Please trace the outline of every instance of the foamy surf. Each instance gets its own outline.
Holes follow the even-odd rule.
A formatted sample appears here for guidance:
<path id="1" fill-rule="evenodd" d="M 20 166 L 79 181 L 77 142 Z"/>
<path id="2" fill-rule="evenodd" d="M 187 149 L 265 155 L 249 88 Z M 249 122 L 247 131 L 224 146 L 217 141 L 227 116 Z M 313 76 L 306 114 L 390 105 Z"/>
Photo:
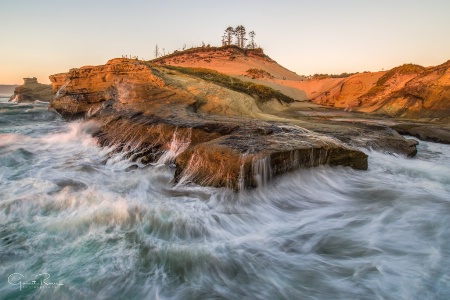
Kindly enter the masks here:
<path id="1" fill-rule="evenodd" d="M 188 137 L 175 136 L 164 159 L 158 164 L 148 167 L 139 166 L 125 154 L 115 152 L 113 147 L 99 148 L 90 134 L 96 127 L 96 123 L 64 122 L 41 107 L 33 108 L 0 102 L 7 113 L 0 113 L 0 277 L 6 279 L 0 286 L 0 293 L 4 299 L 30 298 L 55 299 L 396 299 L 446 299 L 450 292 L 448 277 L 450 249 L 450 186 L 449 145 L 420 142 L 417 158 L 411 159 L 370 152 L 369 171 L 359 171 L 342 167 L 332 168 L 324 166 L 294 172 L 268 181 L 266 161 L 257 162 L 253 171 L 265 187 L 236 193 L 226 189 L 207 188 L 186 183 L 174 186 L 170 162 L 189 141 Z M 30 289 L 33 280 L 38 284 L 46 275 L 56 285 Z M 18 286 L 19 279 L 30 285 Z"/>

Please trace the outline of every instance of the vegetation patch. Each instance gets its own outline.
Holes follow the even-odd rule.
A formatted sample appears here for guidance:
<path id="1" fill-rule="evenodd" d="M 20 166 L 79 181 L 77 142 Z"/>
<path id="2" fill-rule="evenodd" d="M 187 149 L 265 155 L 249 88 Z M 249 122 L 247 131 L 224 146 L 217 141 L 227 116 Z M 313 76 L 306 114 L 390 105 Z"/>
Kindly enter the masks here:
<path id="1" fill-rule="evenodd" d="M 314 79 L 318 79 L 319 80 L 329 78 L 344 78 L 357 74 L 359 74 L 359 72 L 353 73 L 348 73 L 344 72 L 346 73 L 336 74 L 315 74 L 311 77 Z"/>
<path id="2" fill-rule="evenodd" d="M 203 68 L 191 68 L 175 66 L 170 66 L 166 65 L 164 67 L 170 70 L 174 70 L 182 73 L 200 78 L 217 84 L 236 91 L 245 93 L 249 95 L 258 97 L 260 101 L 265 102 L 275 98 L 276 99 L 282 102 L 289 103 L 295 102 L 295 100 L 269 87 L 262 85 L 257 84 L 250 82 L 246 82 L 241 80 L 221 73 L 214 70 Z"/>
<path id="3" fill-rule="evenodd" d="M 191 105 L 191 109 L 195 112 L 197 112 L 199 108 L 207 103 L 206 100 L 200 98 L 196 98 L 195 102 Z"/>
<path id="4" fill-rule="evenodd" d="M 253 78 L 251 79 L 268 78 L 275 78 L 270 73 L 266 71 L 261 69 L 251 68 L 246 71 L 246 76 Z"/>

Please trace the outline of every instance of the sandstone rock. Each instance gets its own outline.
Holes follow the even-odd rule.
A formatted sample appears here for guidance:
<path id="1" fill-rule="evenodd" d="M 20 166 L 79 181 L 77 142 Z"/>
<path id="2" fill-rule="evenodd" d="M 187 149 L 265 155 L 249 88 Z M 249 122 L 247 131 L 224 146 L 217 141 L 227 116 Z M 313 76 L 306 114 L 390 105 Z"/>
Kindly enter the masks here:
<path id="1" fill-rule="evenodd" d="M 90 110 L 98 109 L 102 104 L 99 103 L 113 99 L 125 104 L 125 103 L 143 101 L 148 95 L 146 90 L 153 90 L 155 86 L 160 91 L 164 84 L 161 80 L 153 75 L 150 71 L 148 67 L 135 61 L 126 59 L 117 59 L 109 61 L 105 66 L 94 67 L 90 66 L 77 69 L 72 69 L 67 73 L 53 75 L 49 77 L 52 83 L 52 87 L 56 100 L 52 102 L 51 107 L 60 113 L 65 117 L 72 118 L 83 116 Z"/>
<path id="2" fill-rule="evenodd" d="M 450 124 L 431 124 L 409 123 L 405 123 L 401 124 L 397 124 L 390 127 L 403 135 L 410 135 L 418 138 L 422 140 L 441 143 L 450 144 Z"/>
<path id="3" fill-rule="evenodd" d="M 354 147 L 370 149 L 370 150 L 381 151 L 397 155 L 403 155 L 409 157 L 414 157 L 417 152 L 416 146 L 418 142 L 412 139 L 405 139 L 396 131 L 385 125 L 378 124 L 378 125 L 364 123 L 362 122 L 352 122 L 351 125 L 331 120 L 305 125 L 305 127 L 322 134 L 333 136 L 341 141 Z"/>
<path id="4" fill-rule="evenodd" d="M 95 135 L 103 146 L 118 146 L 117 151 L 125 152 L 134 159 L 146 162 L 174 163 L 176 167 L 176 181 L 194 182 L 202 185 L 231 188 L 236 190 L 266 184 L 273 176 L 304 167 L 312 167 L 325 164 L 350 166 L 356 169 L 367 170 L 367 155 L 357 149 L 344 144 L 336 139 L 318 134 L 293 125 L 275 124 L 245 120 L 221 119 L 209 120 L 191 119 L 185 124 L 181 123 L 179 118 L 166 118 L 162 119 L 152 115 L 131 114 L 125 115 L 110 111 L 100 111 L 97 119 L 103 124 Z"/>
<path id="5" fill-rule="evenodd" d="M 439 119 L 448 118 L 450 114 L 450 61 L 435 67 L 427 68 L 421 73 L 406 83 L 402 89 L 392 94 L 384 100 L 384 104 L 377 112 L 385 113 L 391 116 L 415 119 Z"/>
<path id="6" fill-rule="evenodd" d="M 385 72 L 358 74 L 338 81 L 330 88 L 322 90 L 320 94 L 311 99 L 318 104 L 362 112 L 386 115 L 390 117 L 415 119 L 442 120 L 450 115 L 450 61 L 439 66 L 426 68 L 409 64 L 397 67 Z"/>
<path id="7" fill-rule="evenodd" d="M 50 106 L 67 118 L 86 117 L 99 123 L 99 128 L 94 134 L 101 145 L 115 147 L 115 151 L 124 152 L 132 160 L 142 164 L 155 163 L 175 165 L 175 181 L 188 182 L 211 186 L 238 189 L 263 185 L 274 176 L 299 168 L 323 165 L 341 165 L 363 170 L 368 168 L 367 155 L 356 147 L 372 148 L 407 155 L 414 155 L 415 143 L 406 140 L 396 132 L 384 126 L 343 124 L 317 120 L 311 122 L 283 118 L 265 113 L 265 106 L 258 97 L 235 91 L 208 81 L 161 67 L 126 59 L 115 59 L 102 66 L 73 69 L 67 73 L 50 76 L 56 95 Z"/>
<path id="8" fill-rule="evenodd" d="M 24 84 L 21 86 L 15 88 L 14 93 L 10 98 L 10 101 L 19 102 L 32 102 L 36 100 L 48 102 L 53 98 L 52 88 L 51 85 L 42 84 L 38 83 L 36 78 L 35 77 L 31 78 L 24 78 Z"/>

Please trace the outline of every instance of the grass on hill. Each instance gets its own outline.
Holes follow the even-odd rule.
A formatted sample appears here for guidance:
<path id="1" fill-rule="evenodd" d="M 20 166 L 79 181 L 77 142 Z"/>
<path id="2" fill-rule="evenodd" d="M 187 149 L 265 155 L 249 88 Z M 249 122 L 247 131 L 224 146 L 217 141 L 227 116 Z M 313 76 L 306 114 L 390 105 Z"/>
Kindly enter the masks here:
<path id="1" fill-rule="evenodd" d="M 344 78 L 349 77 L 356 74 L 359 74 L 359 72 L 355 72 L 357 73 L 350 73 L 332 74 L 315 74 L 311 77 L 314 79 L 320 80 L 330 78 Z"/>
<path id="2" fill-rule="evenodd" d="M 253 79 L 266 78 L 264 77 L 271 78 L 275 78 L 270 73 L 266 71 L 261 69 L 251 68 L 246 71 L 246 76 L 250 77 Z"/>
<path id="3" fill-rule="evenodd" d="M 173 66 L 166 65 L 165 68 L 176 71 L 203 79 L 209 81 L 236 91 L 245 93 L 251 96 L 257 96 L 261 102 L 265 102 L 270 100 L 274 98 L 282 102 L 289 103 L 295 102 L 295 100 L 269 87 L 263 85 L 257 84 L 250 82 L 246 82 L 241 80 L 221 73 L 214 70 L 203 68 L 189 68 L 185 67 Z"/>

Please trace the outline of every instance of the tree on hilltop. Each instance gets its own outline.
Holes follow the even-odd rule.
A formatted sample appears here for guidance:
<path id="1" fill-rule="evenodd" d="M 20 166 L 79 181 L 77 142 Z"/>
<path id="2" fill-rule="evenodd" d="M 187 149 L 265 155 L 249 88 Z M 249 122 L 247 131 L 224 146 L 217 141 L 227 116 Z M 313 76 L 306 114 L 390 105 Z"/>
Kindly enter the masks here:
<path id="1" fill-rule="evenodd" d="M 237 41 L 237 46 L 243 48 L 245 47 L 245 41 L 247 40 L 245 36 L 246 36 L 246 30 L 244 26 L 242 25 L 238 25 L 235 30 L 235 34 Z"/>
<path id="2" fill-rule="evenodd" d="M 226 45 L 231 45 L 232 41 L 232 39 L 235 33 L 234 34 L 234 30 L 233 27 L 229 26 L 225 31 L 224 38 L 225 36 L 225 41 Z"/>
<path id="3" fill-rule="evenodd" d="M 254 40 L 256 35 L 254 31 L 250 31 L 252 32 L 248 32 L 250 33 L 248 34 L 250 38 L 250 43 L 247 47 L 251 49 L 255 49 L 256 47 L 255 41 Z"/>
<path id="4" fill-rule="evenodd" d="M 158 58 L 160 54 L 159 52 L 159 48 L 158 45 L 156 45 L 155 50 L 155 58 Z"/>
<path id="5" fill-rule="evenodd" d="M 227 46 L 232 45 L 233 39 L 235 39 L 235 43 L 234 44 L 241 48 L 244 48 L 255 49 L 258 47 L 255 42 L 255 38 L 256 34 L 254 31 L 249 32 L 248 35 L 250 39 L 250 42 L 247 46 L 246 43 L 247 40 L 246 35 L 247 35 L 245 27 L 242 25 L 238 25 L 235 29 L 230 26 L 226 29 L 224 34 L 222 37 L 222 46 Z"/>

